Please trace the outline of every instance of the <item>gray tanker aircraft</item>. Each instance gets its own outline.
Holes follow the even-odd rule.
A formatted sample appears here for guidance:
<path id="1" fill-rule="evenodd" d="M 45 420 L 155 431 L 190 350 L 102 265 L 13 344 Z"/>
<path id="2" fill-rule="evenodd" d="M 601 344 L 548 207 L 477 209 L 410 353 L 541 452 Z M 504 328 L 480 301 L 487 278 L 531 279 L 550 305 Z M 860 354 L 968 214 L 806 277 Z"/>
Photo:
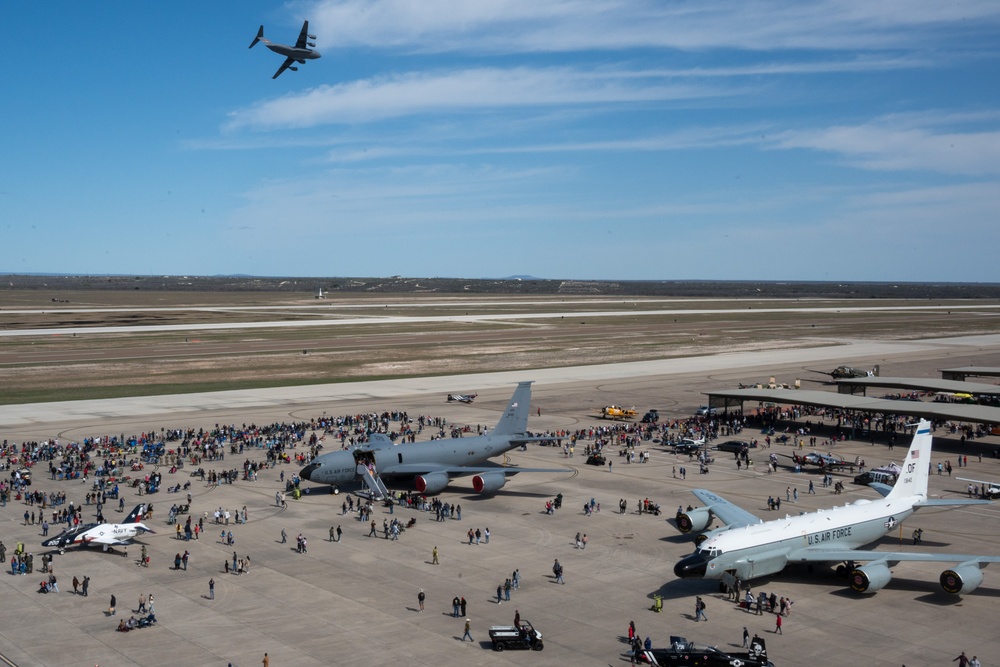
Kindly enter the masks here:
<path id="1" fill-rule="evenodd" d="M 493 430 L 488 435 L 463 438 L 446 438 L 418 443 L 394 444 L 385 434 L 376 433 L 369 435 L 369 442 L 353 448 L 322 454 L 301 470 L 301 477 L 312 482 L 337 486 L 376 476 L 388 478 L 412 478 L 419 493 L 436 494 L 444 490 L 453 477 L 472 476 L 472 486 L 477 493 L 490 493 L 504 487 L 508 476 L 523 472 L 552 473 L 571 472 L 565 469 L 504 467 L 488 460 L 525 443 L 552 439 L 526 435 L 531 395 L 531 381 L 518 383 L 506 409 Z"/>
<path id="2" fill-rule="evenodd" d="M 321 57 L 320 53 L 314 49 L 315 43 L 308 41 L 316 39 L 315 35 L 308 34 L 308 19 L 303 24 L 300 34 L 294 46 L 273 43 L 263 37 L 265 28 L 261 25 L 256 36 L 248 48 L 251 48 L 262 40 L 271 51 L 287 57 L 271 79 L 275 79 L 287 69 L 297 72 L 298 68 L 291 65 L 295 63 L 304 64 L 306 59 L 317 59 Z"/>
<path id="3" fill-rule="evenodd" d="M 860 499 L 846 506 L 765 521 L 703 488 L 692 491 L 706 506 L 677 515 L 677 526 L 682 532 L 703 531 L 715 516 L 727 525 L 709 532 L 694 552 L 677 562 L 673 571 L 678 578 L 723 579 L 726 574 L 747 580 L 776 573 L 793 563 L 846 563 L 850 571 L 851 588 L 860 593 L 873 593 L 887 585 L 891 578 L 890 568 L 903 561 L 952 562 L 958 564 L 940 574 L 940 584 L 946 592 L 957 595 L 971 592 L 983 582 L 983 569 L 990 563 L 1000 562 L 1000 556 L 865 550 L 858 548 L 876 541 L 896 528 L 916 510 L 922 508 L 990 503 L 986 500 L 964 499 L 927 499 L 932 440 L 929 421 L 921 420 L 903 464 L 903 469 L 896 485 L 870 484 L 884 497 L 878 500 Z M 855 566 L 855 562 L 867 562 L 862 566 Z"/>

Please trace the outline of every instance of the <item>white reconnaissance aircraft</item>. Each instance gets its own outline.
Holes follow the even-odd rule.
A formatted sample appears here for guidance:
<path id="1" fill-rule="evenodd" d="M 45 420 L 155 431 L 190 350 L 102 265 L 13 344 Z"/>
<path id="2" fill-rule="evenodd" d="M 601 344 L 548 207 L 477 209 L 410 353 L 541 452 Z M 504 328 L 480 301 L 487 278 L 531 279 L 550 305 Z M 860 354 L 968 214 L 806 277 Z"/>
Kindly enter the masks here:
<path id="1" fill-rule="evenodd" d="M 851 587 L 857 592 L 872 593 L 886 586 L 891 578 L 890 568 L 903 561 L 948 562 L 957 564 L 940 575 L 940 584 L 946 592 L 957 595 L 971 592 L 982 583 L 986 564 L 1000 562 L 1000 556 L 865 550 L 859 548 L 886 535 L 919 508 L 989 503 L 985 500 L 963 499 L 927 499 L 932 439 L 929 422 L 921 419 L 896 485 L 870 484 L 885 497 L 878 500 L 861 499 L 847 505 L 766 522 L 709 491 L 702 489 L 692 491 L 707 506 L 677 515 L 677 525 L 682 532 L 703 531 L 715 516 L 726 526 L 710 531 L 694 552 L 680 560 L 674 567 L 675 576 L 682 578 L 722 579 L 726 573 L 747 580 L 779 572 L 789 563 L 845 563 L 850 570 Z"/>

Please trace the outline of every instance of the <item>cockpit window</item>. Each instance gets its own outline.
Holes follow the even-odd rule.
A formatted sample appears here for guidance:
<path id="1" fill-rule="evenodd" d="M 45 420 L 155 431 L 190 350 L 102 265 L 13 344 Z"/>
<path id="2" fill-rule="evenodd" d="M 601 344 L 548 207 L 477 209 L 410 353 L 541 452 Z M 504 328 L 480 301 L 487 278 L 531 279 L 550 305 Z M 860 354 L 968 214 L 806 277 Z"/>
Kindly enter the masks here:
<path id="1" fill-rule="evenodd" d="M 711 559 L 721 555 L 722 553 L 718 548 L 714 547 L 703 547 L 699 549 L 704 557 Z"/>

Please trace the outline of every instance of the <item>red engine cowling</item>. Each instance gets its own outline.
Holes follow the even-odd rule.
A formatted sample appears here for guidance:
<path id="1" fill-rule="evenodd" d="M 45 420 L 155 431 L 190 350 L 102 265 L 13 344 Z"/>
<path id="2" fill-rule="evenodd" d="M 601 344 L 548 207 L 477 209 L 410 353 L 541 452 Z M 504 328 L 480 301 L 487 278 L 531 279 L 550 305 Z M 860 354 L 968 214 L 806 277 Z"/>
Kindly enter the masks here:
<path id="1" fill-rule="evenodd" d="M 472 480 L 474 490 L 478 493 L 489 493 L 498 490 L 504 486 L 506 482 L 506 475 L 503 473 L 483 473 L 474 476 Z"/>
<path id="2" fill-rule="evenodd" d="M 436 494 L 442 491 L 449 483 L 449 476 L 445 473 L 428 473 L 428 474 L 417 476 L 414 481 L 416 490 L 422 494 Z"/>

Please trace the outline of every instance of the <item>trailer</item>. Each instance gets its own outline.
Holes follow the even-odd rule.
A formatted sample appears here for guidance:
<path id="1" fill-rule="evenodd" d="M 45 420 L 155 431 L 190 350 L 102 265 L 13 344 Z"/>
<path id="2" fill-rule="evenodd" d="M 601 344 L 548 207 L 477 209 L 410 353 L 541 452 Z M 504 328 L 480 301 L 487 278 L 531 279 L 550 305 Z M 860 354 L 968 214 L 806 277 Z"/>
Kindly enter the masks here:
<path id="1" fill-rule="evenodd" d="M 522 620 L 518 626 L 492 626 L 489 630 L 489 634 L 492 644 L 493 650 L 500 651 L 507 649 L 529 649 L 539 651 L 543 649 L 542 635 L 534 629 L 530 622 Z"/>

